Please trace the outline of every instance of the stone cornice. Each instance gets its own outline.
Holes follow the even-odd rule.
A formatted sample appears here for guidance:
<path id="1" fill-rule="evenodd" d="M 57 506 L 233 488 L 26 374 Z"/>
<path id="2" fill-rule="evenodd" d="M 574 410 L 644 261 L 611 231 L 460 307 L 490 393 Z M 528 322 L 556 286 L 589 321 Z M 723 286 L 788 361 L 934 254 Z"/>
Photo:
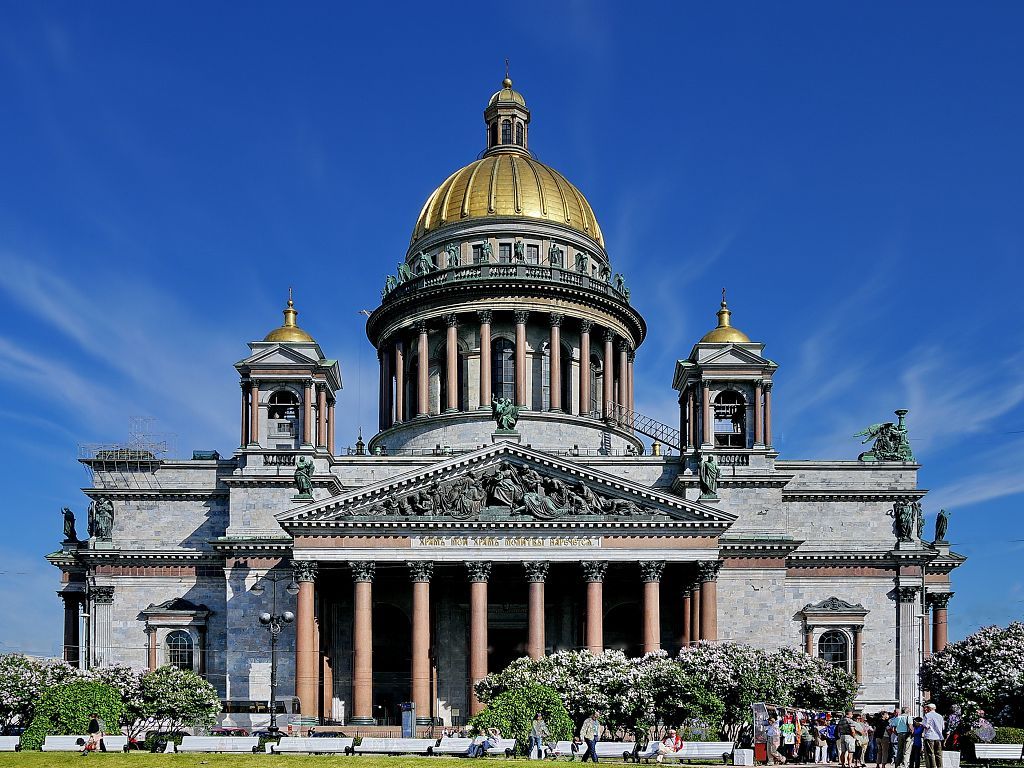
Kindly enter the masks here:
<path id="1" fill-rule="evenodd" d="M 278 538 L 260 538 L 222 537 L 211 540 L 210 544 L 215 552 L 234 553 L 273 553 L 290 552 L 292 548 L 292 537 L 283 536 Z"/>
<path id="2" fill-rule="evenodd" d="M 140 561 L 151 562 L 181 562 L 219 564 L 223 564 L 223 558 L 214 551 L 184 550 L 126 550 L 109 549 L 105 550 L 81 550 L 79 560 L 83 565 L 110 564 L 116 564 L 128 562 L 136 563 Z"/>
<path id="3" fill-rule="evenodd" d="M 916 500 L 922 498 L 929 492 L 925 489 L 892 489 L 819 488 L 815 489 L 784 489 L 782 493 L 783 501 L 885 501 Z M 720 479 L 719 484 L 723 484 Z"/>
<path id="4" fill-rule="evenodd" d="M 766 553 L 777 553 L 782 556 L 786 556 L 802 545 L 805 541 L 790 538 L 780 539 L 766 538 L 762 539 L 755 536 L 746 537 L 734 536 L 720 538 L 719 547 L 722 557 L 737 558 L 759 558 L 764 557 Z"/>
<path id="5" fill-rule="evenodd" d="M 177 487 L 129 488 L 113 488 L 91 487 L 82 489 L 83 493 L 92 499 L 111 498 L 122 500 L 158 497 L 162 499 L 201 499 L 213 497 L 228 497 L 229 493 L 228 488 L 187 488 Z"/>
<path id="6" fill-rule="evenodd" d="M 294 479 L 290 473 L 286 475 L 235 475 L 230 477 L 222 478 L 223 482 L 230 487 L 260 487 L 281 486 L 290 487 L 295 485 Z M 333 475 L 321 473 L 313 476 L 312 483 L 314 488 L 326 488 L 331 495 L 338 495 L 350 489 L 343 485 L 339 479 Z"/>
<path id="7" fill-rule="evenodd" d="M 862 471 L 866 472 L 882 470 L 895 471 L 917 470 L 921 468 L 920 464 L 909 462 L 862 462 L 855 459 L 845 460 L 825 460 L 781 459 L 776 462 L 777 467 L 791 471 L 812 469 L 817 470 L 827 470 Z"/>
<path id="8" fill-rule="evenodd" d="M 784 488 L 793 479 L 793 475 L 786 475 L 773 472 L 769 474 L 727 475 L 723 474 L 718 481 L 718 487 L 731 488 L 770 487 Z M 699 478 L 695 475 L 680 475 L 673 480 L 672 489 L 678 493 L 683 489 L 699 487 Z"/>
<path id="9" fill-rule="evenodd" d="M 679 520 L 625 521 L 581 521 L 577 522 L 525 520 L 521 521 L 460 521 L 450 520 L 422 521 L 402 518 L 398 519 L 364 520 L 357 521 L 349 519 L 329 520 L 287 520 L 288 527 L 308 535 L 307 531 L 319 529 L 349 529 L 357 533 L 389 531 L 403 535 L 412 535 L 418 532 L 494 530 L 500 531 L 535 530 L 559 531 L 564 530 L 606 530 L 615 535 L 626 535 L 633 533 L 649 536 L 671 529 L 673 535 L 714 536 L 718 531 L 727 529 L 731 523 L 722 521 L 683 521 Z"/>

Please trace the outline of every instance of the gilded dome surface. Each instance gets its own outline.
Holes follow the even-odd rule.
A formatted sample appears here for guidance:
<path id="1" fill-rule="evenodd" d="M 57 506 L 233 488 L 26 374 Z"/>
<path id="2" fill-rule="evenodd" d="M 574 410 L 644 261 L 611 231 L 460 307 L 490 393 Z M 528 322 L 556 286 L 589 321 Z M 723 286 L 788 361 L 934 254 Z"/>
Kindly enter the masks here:
<path id="1" fill-rule="evenodd" d="M 725 292 L 723 288 L 723 296 L 717 316 L 719 321 L 718 326 L 707 333 L 701 338 L 699 343 L 750 343 L 749 337 L 737 328 L 731 325 L 731 312 L 728 308 L 725 297 Z"/>
<path id="2" fill-rule="evenodd" d="M 264 342 L 297 342 L 301 343 L 314 342 L 313 338 L 295 323 L 298 311 L 294 309 L 294 302 L 290 297 L 283 313 L 284 319 L 283 325 L 273 330 L 264 338 Z"/>
<path id="3" fill-rule="evenodd" d="M 412 236 L 412 242 L 443 226 L 472 219 L 495 217 L 522 217 L 542 220 L 572 228 L 588 236 L 604 247 L 603 235 L 590 204 L 577 188 L 559 173 L 523 152 L 494 152 L 455 172 L 430 195 L 422 209 Z"/>

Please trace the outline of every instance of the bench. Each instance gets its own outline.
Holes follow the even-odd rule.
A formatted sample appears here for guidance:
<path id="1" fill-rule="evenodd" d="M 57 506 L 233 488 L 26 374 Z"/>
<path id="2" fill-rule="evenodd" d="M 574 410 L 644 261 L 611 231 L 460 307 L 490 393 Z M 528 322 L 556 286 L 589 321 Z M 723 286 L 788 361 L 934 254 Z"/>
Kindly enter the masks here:
<path id="1" fill-rule="evenodd" d="M 662 762 L 688 760 L 718 760 L 727 761 L 733 752 L 734 746 L 732 742 L 686 742 L 678 752 L 662 756 Z M 652 741 L 642 750 L 636 754 L 635 758 L 638 763 L 641 759 L 647 762 L 657 758 L 660 742 Z"/>
<path id="2" fill-rule="evenodd" d="M 20 736 L 0 736 L 0 751 L 6 752 L 9 751 L 20 751 Z"/>
<path id="3" fill-rule="evenodd" d="M 637 744 L 633 742 L 598 741 L 595 746 L 596 755 L 600 759 L 609 759 L 621 761 L 630 761 L 634 759 L 637 749 Z M 585 743 L 579 747 L 579 754 L 581 758 L 587 754 L 588 747 Z"/>
<path id="4" fill-rule="evenodd" d="M 67 752 L 82 751 L 83 745 L 88 740 L 88 735 L 69 735 L 59 736 L 47 735 L 44 740 L 41 751 Z M 107 752 L 122 752 L 127 751 L 127 737 L 120 735 L 107 735 L 102 739 Z M 83 744 L 77 742 L 82 739 Z"/>
<path id="5" fill-rule="evenodd" d="M 267 742 L 267 752 L 276 754 L 289 753 L 320 754 L 318 753 L 348 754 L 352 753 L 354 740 L 350 738 L 332 737 L 282 737 L 278 743 Z"/>
<path id="6" fill-rule="evenodd" d="M 552 754 L 556 757 L 567 757 L 571 760 L 574 760 L 578 753 L 586 751 L 586 744 L 577 744 L 571 741 L 557 741 L 552 748 L 549 748 L 548 753 Z"/>
<path id="7" fill-rule="evenodd" d="M 983 761 L 1000 760 L 1010 760 L 1017 761 L 1021 760 L 1024 753 L 1024 745 L 1018 744 L 994 744 L 978 743 L 974 745 L 976 758 Z"/>
<path id="8" fill-rule="evenodd" d="M 258 749 L 259 737 L 216 737 L 184 736 L 176 751 L 185 753 L 189 752 L 214 753 L 220 752 L 231 753 L 255 753 Z"/>
<path id="9" fill-rule="evenodd" d="M 470 747 L 473 745 L 473 739 L 469 738 L 447 737 L 440 740 L 437 745 L 431 752 L 435 755 L 452 755 L 463 756 L 468 755 Z"/>
<path id="10" fill-rule="evenodd" d="M 354 748 L 354 754 L 380 754 L 395 755 L 410 754 L 429 755 L 433 754 L 436 743 L 435 739 L 415 738 L 378 738 L 364 737 L 359 745 Z"/>

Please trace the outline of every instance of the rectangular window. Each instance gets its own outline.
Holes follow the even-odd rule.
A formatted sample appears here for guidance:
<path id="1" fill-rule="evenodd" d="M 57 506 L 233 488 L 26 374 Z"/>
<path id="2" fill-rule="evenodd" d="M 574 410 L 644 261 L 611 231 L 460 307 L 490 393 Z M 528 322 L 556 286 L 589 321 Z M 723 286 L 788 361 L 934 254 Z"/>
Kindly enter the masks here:
<path id="1" fill-rule="evenodd" d="M 499 263 L 511 263 L 512 244 L 508 243 L 501 243 L 499 246 Z"/>
<path id="2" fill-rule="evenodd" d="M 472 250 L 473 264 L 479 264 L 484 262 L 483 251 L 482 245 L 473 245 Z"/>
<path id="3" fill-rule="evenodd" d="M 526 262 L 532 264 L 539 264 L 539 245 L 526 245 Z"/>

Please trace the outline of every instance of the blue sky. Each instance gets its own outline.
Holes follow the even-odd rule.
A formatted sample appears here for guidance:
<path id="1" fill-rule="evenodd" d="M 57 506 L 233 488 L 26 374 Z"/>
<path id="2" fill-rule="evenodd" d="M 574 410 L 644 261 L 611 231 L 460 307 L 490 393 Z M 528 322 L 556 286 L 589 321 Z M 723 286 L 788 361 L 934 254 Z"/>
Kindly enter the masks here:
<path id="1" fill-rule="evenodd" d="M 131 416 L 151 416 L 185 456 L 195 447 L 230 453 L 238 441 L 235 362 L 278 321 L 288 285 L 294 285 L 301 323 L 344 368 L 338 443 L 375 424 L 376 362 L 357 310 L 376 306 L 383 277 L 403 255 L 417 214 L 429 191 L 483 148 L 482 108 L 502 78 L 504 57 L 533 111 L 531 147 L 585 191 L 600 219 L 614 266 L 625 273 L 651 333 L 638 353 L 637 409 L 673 423 L 672 366 L 713 323 L 720 289 L 727 285 L 734 320 L 780 364 L 774 392 L 776 443 L 785 457 L 854 458 L 861 448 L 850 435 L 906 406 L 930 520 L 942 505 L 953 510 L 949 539 L 972 560 L 955 577 L 951 636 L 1022 616 L 1024 580 L 1010 564 L 1024 552 L 1020 509 L 1024 484 L 1024 339 L 1020 292 L 1024 246 L 1024 51 L 1019 42 L 1024 6 L 1018 3 L 517 3 L 493 13 L 484 4 L 22 3 L 0 0 L 0 293 L 8 319 L 0 327 L 0 443 L 4 484 L 0 648 L 50 653 L 60 649 L 57 573 L 40 558 L 58 545 L 62 505 L 84 514 L 87 473 L 76 461 L 78 443 L 124 440 Z"/>

